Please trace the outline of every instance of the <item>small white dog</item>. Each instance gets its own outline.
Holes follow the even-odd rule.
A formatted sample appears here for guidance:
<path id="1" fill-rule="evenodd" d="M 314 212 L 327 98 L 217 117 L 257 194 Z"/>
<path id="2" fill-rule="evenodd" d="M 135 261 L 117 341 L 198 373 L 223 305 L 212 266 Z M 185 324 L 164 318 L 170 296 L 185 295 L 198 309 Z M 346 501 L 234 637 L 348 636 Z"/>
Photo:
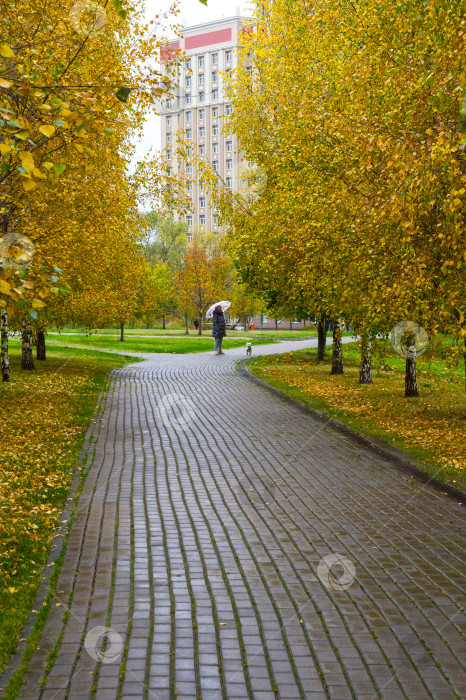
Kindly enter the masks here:
<path id="1" fill-rule="evenodd" d="M 252 347 L 251 342 L 247 342 L 246 345 L 246 352 L 248 356 L 251 356 L 252 351 Z"/>

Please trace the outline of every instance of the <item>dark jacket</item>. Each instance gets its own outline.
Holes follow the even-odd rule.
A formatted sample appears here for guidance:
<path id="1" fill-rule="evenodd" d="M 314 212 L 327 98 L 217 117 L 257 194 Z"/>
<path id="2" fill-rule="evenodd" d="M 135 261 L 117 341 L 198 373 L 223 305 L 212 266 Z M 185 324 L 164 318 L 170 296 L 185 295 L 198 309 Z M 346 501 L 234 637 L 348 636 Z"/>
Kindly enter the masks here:
<path id="1" fill-rule="evenodd" d="M 212 337 L 222 337 L 226 335 L 225 318 L 223 312 L 213 311 L 213 320 Z"/>

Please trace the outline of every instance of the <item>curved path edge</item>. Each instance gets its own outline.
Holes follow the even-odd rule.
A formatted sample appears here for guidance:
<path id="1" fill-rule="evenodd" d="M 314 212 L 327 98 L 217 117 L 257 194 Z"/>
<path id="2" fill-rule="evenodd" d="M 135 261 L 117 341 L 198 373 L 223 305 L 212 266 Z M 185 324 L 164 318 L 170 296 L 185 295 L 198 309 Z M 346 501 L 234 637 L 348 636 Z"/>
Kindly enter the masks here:
<path id="1" fill-rule="evenodd" d="M 237 367 L 240 374 L 249 381 L 265 389 L 290 405 L 294 406 L 317 421 L 323 423 L 367 449 L 386 461 L 400 471 L 412 475 L 423 484 L 443 493 L 462 506 L 466 508 L 466 494 L 454 487 L 431 476 L 415 464 L 423 464 L 419 460 L 404 452 L 393 447 L 376 436 L 369 434 L 357 433 L 346 424 L 288 396 L 264 380 L 256 376 L 249 367 L 245 369 L 254 360 L 242 360 Z"/>

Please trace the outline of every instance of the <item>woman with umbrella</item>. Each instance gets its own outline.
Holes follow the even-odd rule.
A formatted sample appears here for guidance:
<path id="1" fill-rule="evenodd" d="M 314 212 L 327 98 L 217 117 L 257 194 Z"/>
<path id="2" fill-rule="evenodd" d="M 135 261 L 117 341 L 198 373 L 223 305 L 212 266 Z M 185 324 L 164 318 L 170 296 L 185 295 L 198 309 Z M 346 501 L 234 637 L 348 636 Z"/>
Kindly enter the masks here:
<path id="1" fill-rule="evenodd" d="M 230 307 L 231 303 L 232 302 L 225 301 L 214 304 L 210 307 L 206 314 L 206 318 L 212 317 L 213 323 L 212 334 L 215 340 L 215 355 L 224 355 L 222 348 L 222 343 L 223 339 L 226 335 L 226 329 L 224 313 L 223 312 Z"/>

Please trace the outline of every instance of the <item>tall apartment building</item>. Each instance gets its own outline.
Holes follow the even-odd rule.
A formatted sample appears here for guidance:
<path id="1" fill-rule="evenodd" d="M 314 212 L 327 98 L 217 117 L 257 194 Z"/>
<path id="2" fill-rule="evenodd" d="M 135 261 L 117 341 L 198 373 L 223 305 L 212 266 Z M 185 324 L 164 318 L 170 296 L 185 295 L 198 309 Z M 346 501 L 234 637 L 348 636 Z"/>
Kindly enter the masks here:
<path id="1" fill-rule="evenodd" d="M 218 217 L 210 203 L 208 193 L 196 180 L 192 165 L 177 161 L 175 155 L 177 130 L 184 130 L 186 136 L 211 163 L 227 187 L 235 191 L 244 186 L 243 175 L 247 165 L 238 150 L 235 136 L 226 132 L 225 121 L 231 113 L 231 107 L 223 90 L 224 79 L 220 72 L 230 73 L 236 65 L 235 47 L 240 43 L 244 18 L 239 15 L 182 29 L 182 40 L 171 41 L 162 54 L 161 59 L 182 48 L 187 57 L 182 66 L 178 79 L 179 86 L 173 98 L 165 101 L 161 111 L 161 148 L 166 149 L 168 163 L 174 172 L 185 169 L 188 175 L 193 175 L 193 179 L 188 182 L 188 192 L 193 202 L 193 212 L 182 218 L 188 223 L 190 237 L 195 230 L 210 230 L 219 232 Z"/>

